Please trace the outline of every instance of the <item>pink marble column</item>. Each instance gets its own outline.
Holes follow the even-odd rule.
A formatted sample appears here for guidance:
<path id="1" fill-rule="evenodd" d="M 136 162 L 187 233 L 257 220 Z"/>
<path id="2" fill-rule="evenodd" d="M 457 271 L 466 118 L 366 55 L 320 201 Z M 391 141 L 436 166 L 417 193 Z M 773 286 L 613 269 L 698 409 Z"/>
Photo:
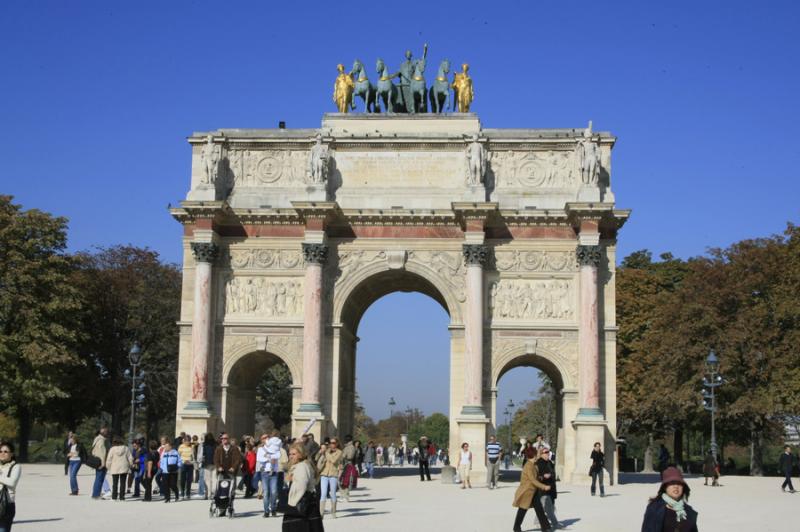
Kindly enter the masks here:
<path id="1" fill-rule="evenodd" d="M 328 247 L 323 244 L 307 244 L 303 243 L 303 252 L 306 265 L 304 284 L 304 325 L 303 348 L 303 370 L 300 412 L 317 412 L 321 411 L 320 398 L 320 374 L 322 339 L 323 335 L 322 320 L 323 266 L 327 258 Z"/>
<path id="2" fill-rule="evenodd" d="M 216 244 L 210 243 L 192 243 L 191 247 L 195 260 L 194 308 L 192 327 L 192 349 L 191 372 L 192 376 L 191 397 L 186 409 L 208 409 L 208 364 L 210 352 L 211 332 L 211 313 L 212 309 L 211 300 L 212 265 L 218 254 L 218 248 Z"/>
<path id="3" fill-rule="evenodd" d="M 577 257 L 580 267 L 580 307 L 579 348 L 580 366 L 579 387 L 580 403 L 579 416 L 602 416 L 599 399 L 600 383 L 600 369 L 598 319 L 598 268 L 602 254 L 600 246 L 584 245 L 579 245 L 577 249 Z"/>
<path id="4" fill-rule="evenodd" d="M 466 296 L 465 335 L 464 386 L 464 402 L 461 415 L 485 415 L 482 403 L 483 394 L 482 387 L 483 365 L 483 314 L 484 310 L 483 283 L 483 269 L 488 256 L 488 248 L 484 245 L 464 244 L 463 251 L 466 267 Z"/>

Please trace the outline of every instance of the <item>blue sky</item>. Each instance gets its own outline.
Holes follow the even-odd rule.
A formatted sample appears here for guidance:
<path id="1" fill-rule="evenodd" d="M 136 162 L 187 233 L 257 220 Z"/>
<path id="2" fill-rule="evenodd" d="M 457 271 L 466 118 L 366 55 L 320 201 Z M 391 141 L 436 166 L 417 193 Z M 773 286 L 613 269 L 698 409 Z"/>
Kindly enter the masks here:
<path id="1" fill-rule="evenodd" d="M 745 238 L 780 232 L 788 220 L 798 221 L 800 151 L 797 145 L 800 39 L 800 8 L 796 2 L 675 1 L 671 2 L 458 2 L 405 13 L 386 4 L 234 2 L 5 2 L 0 3 L 0 71 L 3 75 L 0 103 L 0 192 L 13 194 L 23 206 L 43 209 L 70 218 L 70 248 L 76 250 L 122 242 L 151 247 L 173 262 L 179 259 L 181 229 L 165 209 L 185 197 L 189 179 L 189 149 L 184 138 L 193 131 L 230 127 L 275 127 L 281 119 L 291 127 L 317 127 L 323 112 L 334 110 L 330 95 L 336 64 L 360 58 L 369 66 L 380 56 L 396 69 L 407 47 L 418 56 L 427 41 L 431 61 L 470 62 L 477 95 L 473 108 L 486 127 L 580 127 L 593 119 L 596 129 L 608 130 L 620 137 L 613 154 L 612 184 L 619 207 L 635 210 L 619 239 L 620 257 L 642 247 L 686 257 Z M 435 380 L 424 386 L 407 379 L 418 404 L 438 405 Z M 367 313 L 359 336 L 377 335 L 378 305 Z M 369 414 L 379 415 L 387 400 L 363 395 Z M 420 296 L 402 303 L 416 311 L 428 308 Z M 529 377 L 512 394 L 524 398 Z M 430 344 L 448 336 L 440 329 Z M 426 357 L 425 349 L 412 351 L 412 357 Z M 428 410 L 447 410 L 445 402 Z"/>

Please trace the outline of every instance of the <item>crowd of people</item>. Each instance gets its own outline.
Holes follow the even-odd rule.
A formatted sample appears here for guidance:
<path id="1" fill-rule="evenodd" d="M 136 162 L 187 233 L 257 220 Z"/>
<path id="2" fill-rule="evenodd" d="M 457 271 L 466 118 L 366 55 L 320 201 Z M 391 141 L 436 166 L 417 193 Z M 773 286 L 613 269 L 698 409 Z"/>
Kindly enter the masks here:
<path id="1" fill-rule="evenodd" d="M 276 431 L 256 437 L 244 436 L 237 441 L 224 432 L 217 435 L 190 436 L 184 433 L 173 439 L 163 437 L 158 441 L 133 440 L 130 446 L 118 436 L 111 437 L 107 428 L 100 428 L 89 447 L 85 447 L 78 435 L 70 433 L 64 443 L 65 474 L 69 476 L 70 495 L 79 495 L 78 473 L 83 464 L 95 470 L 91 494 L 93 499 L 125 501 L 128 497 L 152 502 L 157 495 L 166 503 L 196 499 L 215 500 L 218 483 L 223 479 L 235 486 L 230 495 L 231 516 L 237 491 L 245 498 L 256 497 L 263 501 L 263 518 L 283 515 L 283 531 L 323 530 L 322 516 L 336 518 L 338 502 L 347 500 L 363 474 L 373 478 L 376 466 L 411 465 L 419 467 L 420 481 L 431 480 L 430 467 L 438 462 L 449 466 L 448 452 L 422 436 L 414 446 L 384 446 L 369 440 L 365 445 L 349 436 L 344 438 L 330 437 L 317 444 L 312 433 L 298 439 L 286 438 Z M 515 449 L 506 451 L 492 435 L 484 448 L 487 488 L 495 489 L 498 483 L 500 464 L 514 454 L 522 460 L 521 478 L 512 503 L 517 509 L 513 530 L 519 532 L 528 510 L 533 508 L 542 531 L 563 527 L 556 516 L 557 482 L 554 454 L 541 434 Z M 688 503 L 690 491 L 679 468 L 669 464 L 662 467 L 659 491 L 648 502 L 642 526 L 643 532 L 672 531 L 691 532 L 697 530 L 697 513 Z M 0 532 L 9 532 L 16 512 L 15 495 L 21 472 L 11 443 L 1 442 L 0 447 Z M 605 496 L 603 477 L 605 458 L 600 441 L 596 442 L 590 453 L 591 495 Z M 463 489 L 472 489 L 470 474 L 475 458 L 468 442 L 462 442 L 456 463 L 457 481 Z M 778 464 L 785 478 L 782 489 L 795 492 L 790 478 L 797 459 L 787 445 Z M 704 468 L 704 476 L 717 486 L 719 468 L 713 455 Z"/>

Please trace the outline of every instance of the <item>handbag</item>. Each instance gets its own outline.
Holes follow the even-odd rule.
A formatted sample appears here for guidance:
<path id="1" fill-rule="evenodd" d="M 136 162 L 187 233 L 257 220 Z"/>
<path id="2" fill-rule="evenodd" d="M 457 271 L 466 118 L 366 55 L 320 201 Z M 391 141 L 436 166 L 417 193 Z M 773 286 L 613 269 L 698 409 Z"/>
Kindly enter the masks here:
<path id="1" fill-rule="evenodd" d="M 316 501 L 316 497 L 315 492 L 310 491 L 306 491 L 301 498 L 295 507 L 299 516 L 308 517 L 311 511 L 313 503 Z"/>
<path id="2" fill-rule="evenodd" d="M 87 466 L 93 469 L 98 469 L 101 467 L 102 463 L 101 459 L 94 455 L 88 455 L 84 462 Z"/>
<path id="3" fill-rule="evenodd" d="M 8 509 L 9 504 L 11 503 L 10 498 L 9 492 L 7 486 L 3 485 L 1 490 L 0 488 L 0 519 L 5 519 Z M 7 477 L 10 477 L 11 472 L 16 464 L 13 464 L 9 469 L 7 473 Z"/>

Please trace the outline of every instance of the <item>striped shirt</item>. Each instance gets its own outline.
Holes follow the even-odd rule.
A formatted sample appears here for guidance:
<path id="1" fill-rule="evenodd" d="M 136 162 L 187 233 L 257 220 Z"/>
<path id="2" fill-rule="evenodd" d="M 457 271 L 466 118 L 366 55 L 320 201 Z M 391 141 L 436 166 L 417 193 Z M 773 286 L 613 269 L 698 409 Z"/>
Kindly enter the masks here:
<path id="1" fill-rule="evenodd" d="M 487 457 L 491 460 L 497 459 L 500 455 L 502 449 L 500 444 L 495 442 L 496 443 L 488 443 L 486 447 Z"/>

